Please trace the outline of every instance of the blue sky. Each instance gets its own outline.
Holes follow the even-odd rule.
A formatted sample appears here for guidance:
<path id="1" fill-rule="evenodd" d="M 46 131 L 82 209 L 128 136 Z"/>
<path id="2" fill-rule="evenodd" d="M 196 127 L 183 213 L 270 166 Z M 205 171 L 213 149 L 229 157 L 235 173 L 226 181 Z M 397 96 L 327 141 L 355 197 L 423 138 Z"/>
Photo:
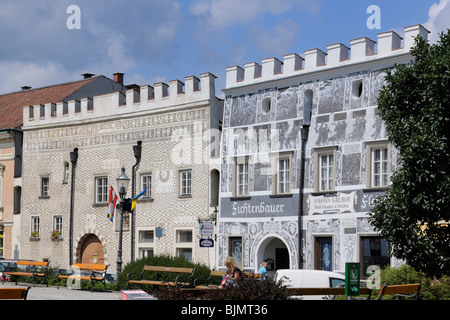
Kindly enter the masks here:
<path id="1" fill-rule="evenodd" d="M 276 57 L 282 60 L 284 54 L 295 53 L 302 55 L 306 49 L 318 48 L 326 52 L 326 45 L 338 42 L 348 45 L 350 40 L 364 36 L 376 40 L 379 32 L 394 30 L 402 36 L 404 27 L 420 23 L 431 31 L 430 40 L 436 41 L 436 34 L 450 27 L 450 0 L 392 0 L 388 1 L 360 0 L 188 0 L 132 0 L 128 1 L 112 0 L 107 1 L 93 0 L 0 0 L 0 94 L 19 90 L 24 85 L 36 87 L 81 79 L 80 74 L 87 72 L 110 77 L 116 72 L 124 72 L 126 84 L 134 83 L 141 85 L 177 79 L 183 80 L 187 76 L 210 72 L 217 76 L 216 86 L 218 96 L 223 95 L 226 67 L 251 62 L 259 62 L 266 57 Z M 381 29 L 369 29 L 366 22 L 372 16 L 366 9 L 373 4 L 380 8 Z M 73 4 L 80 8 L 79 29 L 69 29 L 66 22 L 74 17 L 73 12 L 67 13 L 67 8 Z"/>

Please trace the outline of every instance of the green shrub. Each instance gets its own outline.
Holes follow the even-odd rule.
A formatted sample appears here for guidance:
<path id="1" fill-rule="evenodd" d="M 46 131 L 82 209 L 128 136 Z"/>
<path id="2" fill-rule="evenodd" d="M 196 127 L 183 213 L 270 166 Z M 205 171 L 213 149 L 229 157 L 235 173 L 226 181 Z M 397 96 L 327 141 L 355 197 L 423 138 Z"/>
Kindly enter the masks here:
<path id="1" fill-rule="evenodd" d="M 282 285 L 281 281 L 277 282 L 270 278 L 263 280 L 251 277 L 242 276 L 236 280 L 236 283 L 231 285 L 227 285 L 222 289 L 214 290 L 204 297 L 207 299 L 216 300 L 288 300 L 290 297 L 286 286 Z"/>
<path id="2" fill-rule="evenodd" d="M 450 276 L 444 276 L 439 279 L 426 277 L 424 273 L 416 270 L 410 266 L 405 264 L 395 268 L 386 267 L 381 272 L 381 285 L 391 285 L 404 284 L 421 283 L 422 285 L 420 292 L 420 299 L 425 300 L 450 300 Z"/>

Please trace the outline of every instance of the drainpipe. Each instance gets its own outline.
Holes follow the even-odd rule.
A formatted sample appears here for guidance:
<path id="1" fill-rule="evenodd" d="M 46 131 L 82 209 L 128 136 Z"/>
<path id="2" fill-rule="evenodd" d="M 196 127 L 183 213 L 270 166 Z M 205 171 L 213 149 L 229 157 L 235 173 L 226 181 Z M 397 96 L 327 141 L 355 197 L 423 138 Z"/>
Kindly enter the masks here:
<path id="1" fill-rule="evenodd" d="M 301 160 L 300 164 L 299 193 L 299 198 L 298 221 L 298 226 L 299 230 L 298 241 L 298 263 L 299 269 L 304 269 L 303 262 L 303 255 L 302 257 L 303 249 L 303 245 L 302 241 L 303 235 L 303 231 L 302 218 L 304 214 L 303 206 L 304 188 L 305 163 L 305 150 L 308 138 L 309 130 L 309 125 L 304 125 L 301 129 Z"/>
<path id="2" fill-rule="evenodd" d="M 133 146 L 134 154 L 136 161 L 135 165 L 133 165 L 132 170 L 132 199 L 136 194 L 136 176 L 137 170 L 139 166 L 141 158 L 142 145 L 142 141 L 138 141 L 136 146 Z M 135 208 L 134 208 L 131 214 L 132 215 L 131 234 L 131 262 L 135 261 L 134 260 L 135 244 L 135 223 L 136 225 L 135 218 Z"/>
<path id="3" fill-rule="evenodd" d="M 70 152 L 70 160 L 72 164 L 71 188 L 70 208 L 69 229 L 69 265 L 71 266 L 73 263 L 73 228 L 74 212 L 75 182 L 75 171 L 77 163 L 78 157 L 78 148 L 75 148 L 73 152 Z"/>

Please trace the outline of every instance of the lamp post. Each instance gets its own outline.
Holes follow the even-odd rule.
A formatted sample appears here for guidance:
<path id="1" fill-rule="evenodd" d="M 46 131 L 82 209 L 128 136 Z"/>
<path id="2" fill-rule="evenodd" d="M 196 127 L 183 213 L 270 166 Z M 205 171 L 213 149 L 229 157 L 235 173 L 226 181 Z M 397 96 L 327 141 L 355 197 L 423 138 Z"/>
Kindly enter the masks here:
<path id="1" fill-rule="evenodd" d="M 122 247 L 123 225 L 123 220 L 124 208 L 126 203 L 128 199 L 125 199 L 130 179 L 128 177 L 125 173 L 125 169 L 126 168 L 122 167 L 122 171 L 120 175 L 116 179 L 119 192 L 119 199 L 121 207 L 120 229 L 119 234 L 118 256 L 117 259 L 117 274 L 120 274 L 122 267 Z"/>

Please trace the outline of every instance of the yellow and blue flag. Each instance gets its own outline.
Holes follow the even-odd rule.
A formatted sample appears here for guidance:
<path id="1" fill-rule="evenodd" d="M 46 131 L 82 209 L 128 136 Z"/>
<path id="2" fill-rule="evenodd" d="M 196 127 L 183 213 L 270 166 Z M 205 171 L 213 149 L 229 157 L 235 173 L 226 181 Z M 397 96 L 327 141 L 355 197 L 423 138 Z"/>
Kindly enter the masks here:
<path id="1" fill-rule="evenodd" d="M 144 195 L 144 194 L 148 188 L 148 185 L 146 188 L 137 195 L 131 199 L 132 204 L 131 207 L 131 211 L 133 211 L 136 205 L 137 200 L 143 195 Z"/>

